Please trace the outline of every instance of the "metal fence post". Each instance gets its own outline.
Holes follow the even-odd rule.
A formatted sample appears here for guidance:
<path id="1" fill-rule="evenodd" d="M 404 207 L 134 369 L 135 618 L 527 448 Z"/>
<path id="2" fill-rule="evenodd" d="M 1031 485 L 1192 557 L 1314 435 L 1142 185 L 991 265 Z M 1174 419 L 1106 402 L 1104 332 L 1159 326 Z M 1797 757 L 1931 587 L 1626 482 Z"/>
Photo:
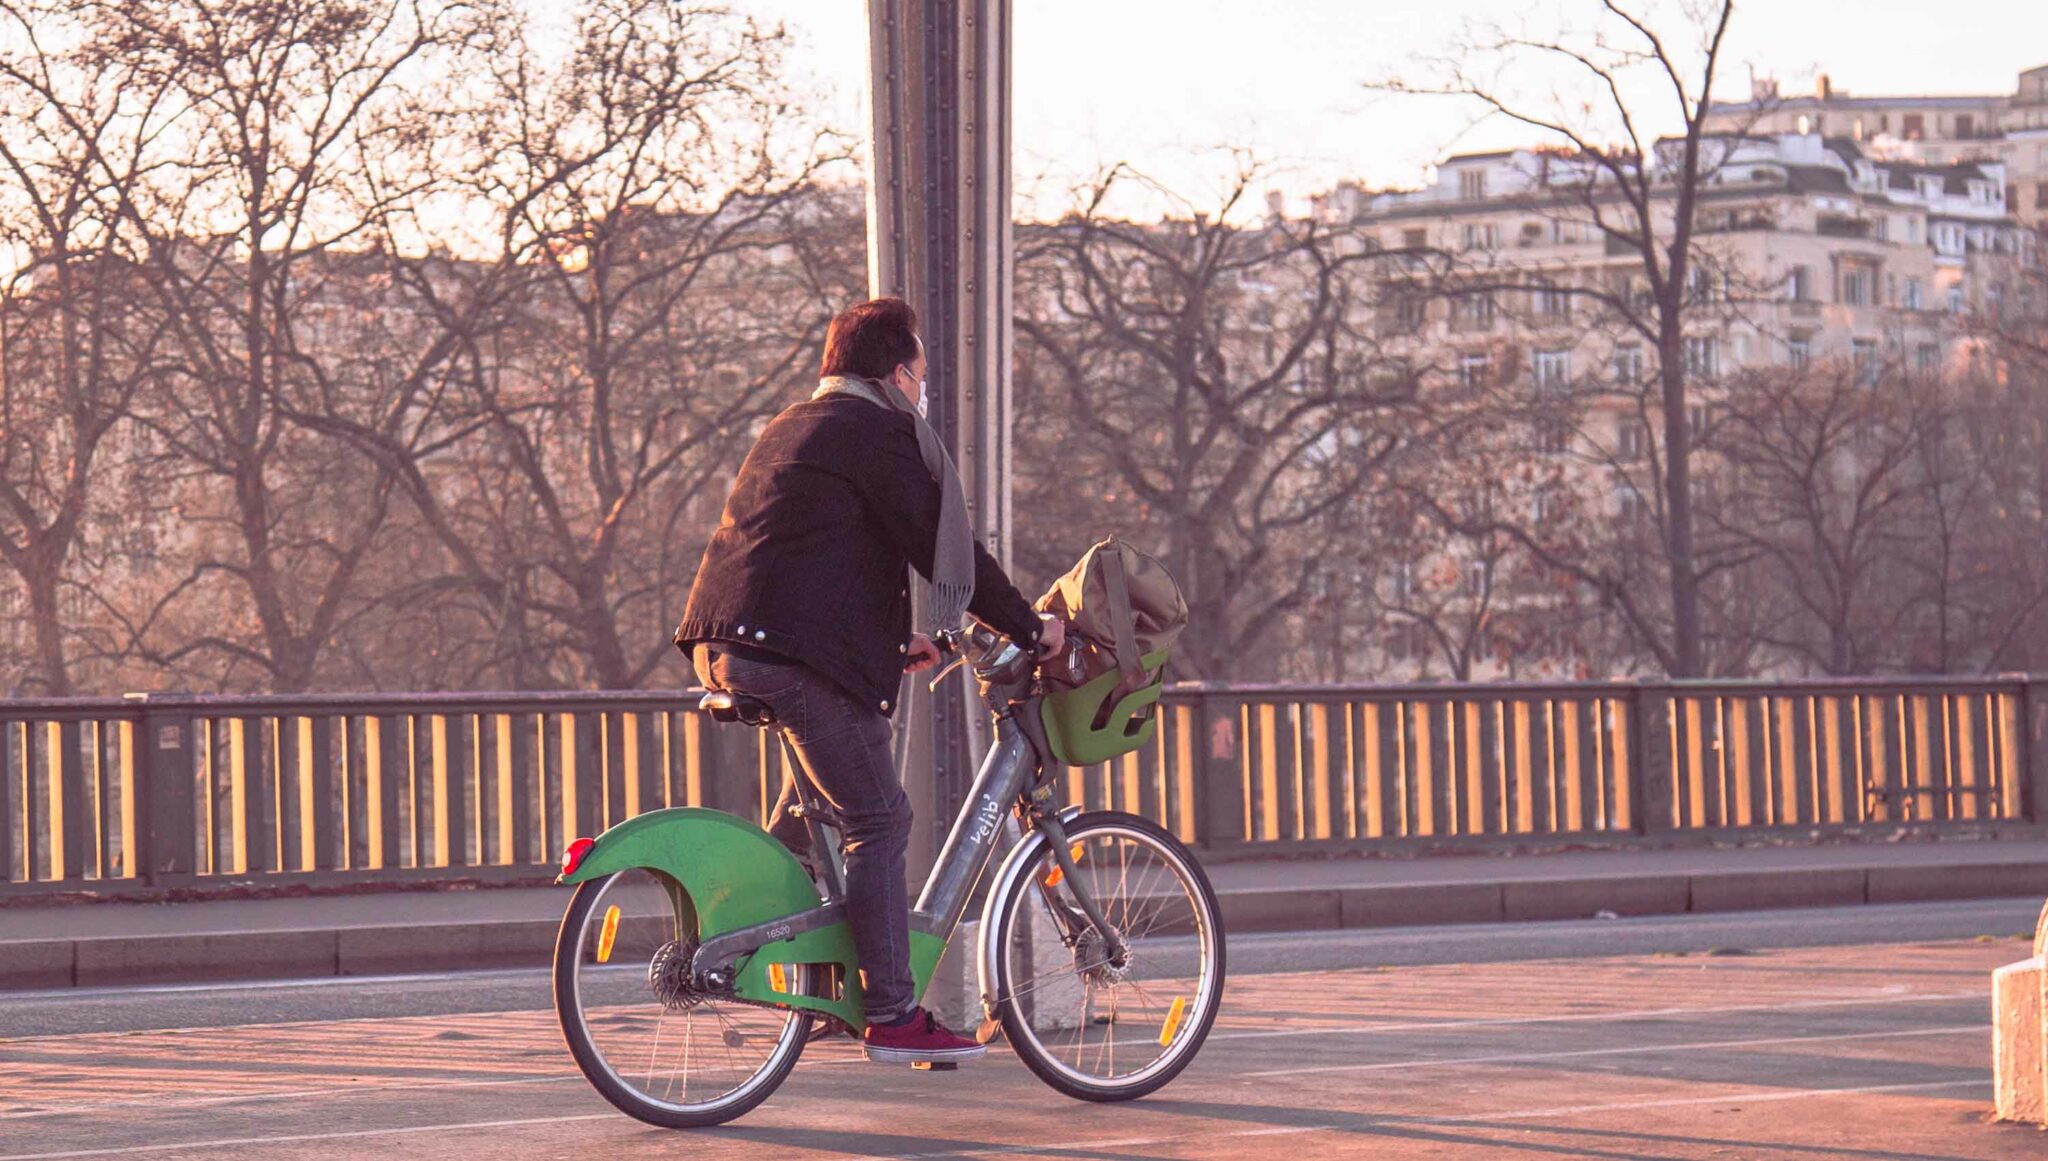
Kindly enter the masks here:
<path id="1" fill-rule="evenodd" d="M 1192 782 L 1197 843 L 1204 847 L 1245 840 L 1240 752 L 1242 744 L 1238 698 L 1227 691 L 1207 683 L 1195 698 L 1198 730 L 1195 778 Z"/>
<path id="2" fill-rule="evenodd" d="M 2048 675 L 2030 674 L 2024 678 L 2021 686 L 2024 721 L 2022 732 L 2025 748 L 2024 769 L 2021 801 L 2022 817 L 2029 823 L 2043 822 L 2044 805 L 2048 805 Z"/>
<path id="3" fill-rule="evenodd" d="M 1638 682 L 1634 686 L 1629 699 L 1634 750 L 1630 767 L 1636 832 L 1646 835 L 1672 829 L 1672 725 L 1673 687 L 1668 683 Z"/>
<path id="4" fill-rule="evenodd" d="M 140 705 L 134 791 L 138 808 L 136 869 L 139 880 L 153 886 L 161 880 L 193 875 L 196 869 L 194 781 L 193 700 L 188 694 L 126 694 L 127 699 Z"/>

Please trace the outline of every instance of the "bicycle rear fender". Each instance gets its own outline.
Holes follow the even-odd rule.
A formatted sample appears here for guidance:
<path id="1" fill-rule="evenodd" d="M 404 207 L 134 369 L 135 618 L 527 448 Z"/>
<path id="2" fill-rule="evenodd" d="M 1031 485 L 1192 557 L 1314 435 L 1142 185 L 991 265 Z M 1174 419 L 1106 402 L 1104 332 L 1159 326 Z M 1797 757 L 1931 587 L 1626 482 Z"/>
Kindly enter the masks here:
<path id="1" fill-rule="evenodd" d="M 816 886 L 787 848 L 754 823 L 715 809 L 686 807 L 657 810 L 625 820 L 602 833 L 572 874 L 558 876 L 558 883 L 575 884 L 627 869 L 648 868 L 661 872 L 674 884 L 676 912 L 680 926 L 694 926 L 700 940 L 813 910 L 821 905 Z M 767 944 L 737 961 L 734 989 L 743 998 L 803 1008 L 836 1016 L 857 1031 L 865 1027 L 858 958 L 849 927 L 842 922 Z M 774 988 L 775 964 L 837 964 L 842 985 L 837 996 L 796 996 Z M 912 971 L 921 997 L 945 942 L 915 929 L 911 932 Z"/>

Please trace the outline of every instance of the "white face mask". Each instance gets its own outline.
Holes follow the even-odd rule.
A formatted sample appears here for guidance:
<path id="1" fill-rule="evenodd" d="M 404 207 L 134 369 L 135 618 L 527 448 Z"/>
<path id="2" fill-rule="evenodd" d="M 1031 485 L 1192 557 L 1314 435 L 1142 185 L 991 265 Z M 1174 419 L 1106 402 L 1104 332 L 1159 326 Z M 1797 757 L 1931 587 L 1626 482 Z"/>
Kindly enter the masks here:
<path id="1" fill-rule="evenodd" d="M 928 419 L 927 379 L 922 377 L 917 380 L 918 387 L 917 391 L 916 408 L 920 416 Z M 899 365 L 899 368 L 907 373 L 907 365 Z"/>

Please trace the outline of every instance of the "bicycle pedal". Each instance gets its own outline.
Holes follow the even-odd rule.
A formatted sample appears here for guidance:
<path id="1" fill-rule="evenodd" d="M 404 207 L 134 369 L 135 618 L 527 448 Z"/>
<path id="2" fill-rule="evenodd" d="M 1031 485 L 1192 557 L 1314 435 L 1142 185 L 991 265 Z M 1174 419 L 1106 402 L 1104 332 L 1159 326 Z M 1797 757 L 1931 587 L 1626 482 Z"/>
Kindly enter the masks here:
<path id="1" fill-rule="evenodd" d="M 959 1066 L 956 1062 L 923 1061 L 912 1062 L 911 1066 L 914 1070 L 925 1071 L 943 1071 L 948 1072 L 958 1070 Z"/>

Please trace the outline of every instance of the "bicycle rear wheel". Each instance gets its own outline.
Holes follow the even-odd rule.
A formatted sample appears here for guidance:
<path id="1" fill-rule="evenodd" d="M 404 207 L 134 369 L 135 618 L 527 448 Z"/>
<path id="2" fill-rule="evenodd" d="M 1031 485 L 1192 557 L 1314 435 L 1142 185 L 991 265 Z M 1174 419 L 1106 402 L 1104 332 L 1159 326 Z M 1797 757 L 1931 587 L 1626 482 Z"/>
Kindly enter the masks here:
<path id="1" fill-rule="evenodd" d="M 626 1114 L 648 1123 L 674 1128 L 714 1125 L 736 1118 L 760 1104 L 786 1078 L 801 1054 L 813 1019 L 807 1013 L 742 1002 L 730 996 L 699 991 L 688 984 L 688 967 L 697 945 L 696 933 L 678 923 L 680 888 L 661 872 L 638 867 L 582 883 L 572 898 L 559 931 L 554 965 L 555 1003 L 568 1046 L 580 1069 L 600 1094 Z M 790 993 L 808 988 L 808 968 L 790 964 L 782 969 Z"/>
<path id="2" fill-rule="evenodd" d="M 1115 1101 L 1145 1096 L 1171 1081 L 1194 1058 L 1220 1009 L 1225 975 L 1224 938 L 1217 901 L 1203 871 L 1183 845 L 1150 821 L 1118 812 L 1082 814 L 1065 828 L 1078 874 L 1106 921 L 1124 935 L 1128 953 L 1119 960 L 1082 911 L 1046 840 L 1040 836 L 1035 854 L 998 886 L 992 962 L 999 1017 L 1009 1042 L 1027 1066 L 1049 1085 L 1080 1100 Z"/>

